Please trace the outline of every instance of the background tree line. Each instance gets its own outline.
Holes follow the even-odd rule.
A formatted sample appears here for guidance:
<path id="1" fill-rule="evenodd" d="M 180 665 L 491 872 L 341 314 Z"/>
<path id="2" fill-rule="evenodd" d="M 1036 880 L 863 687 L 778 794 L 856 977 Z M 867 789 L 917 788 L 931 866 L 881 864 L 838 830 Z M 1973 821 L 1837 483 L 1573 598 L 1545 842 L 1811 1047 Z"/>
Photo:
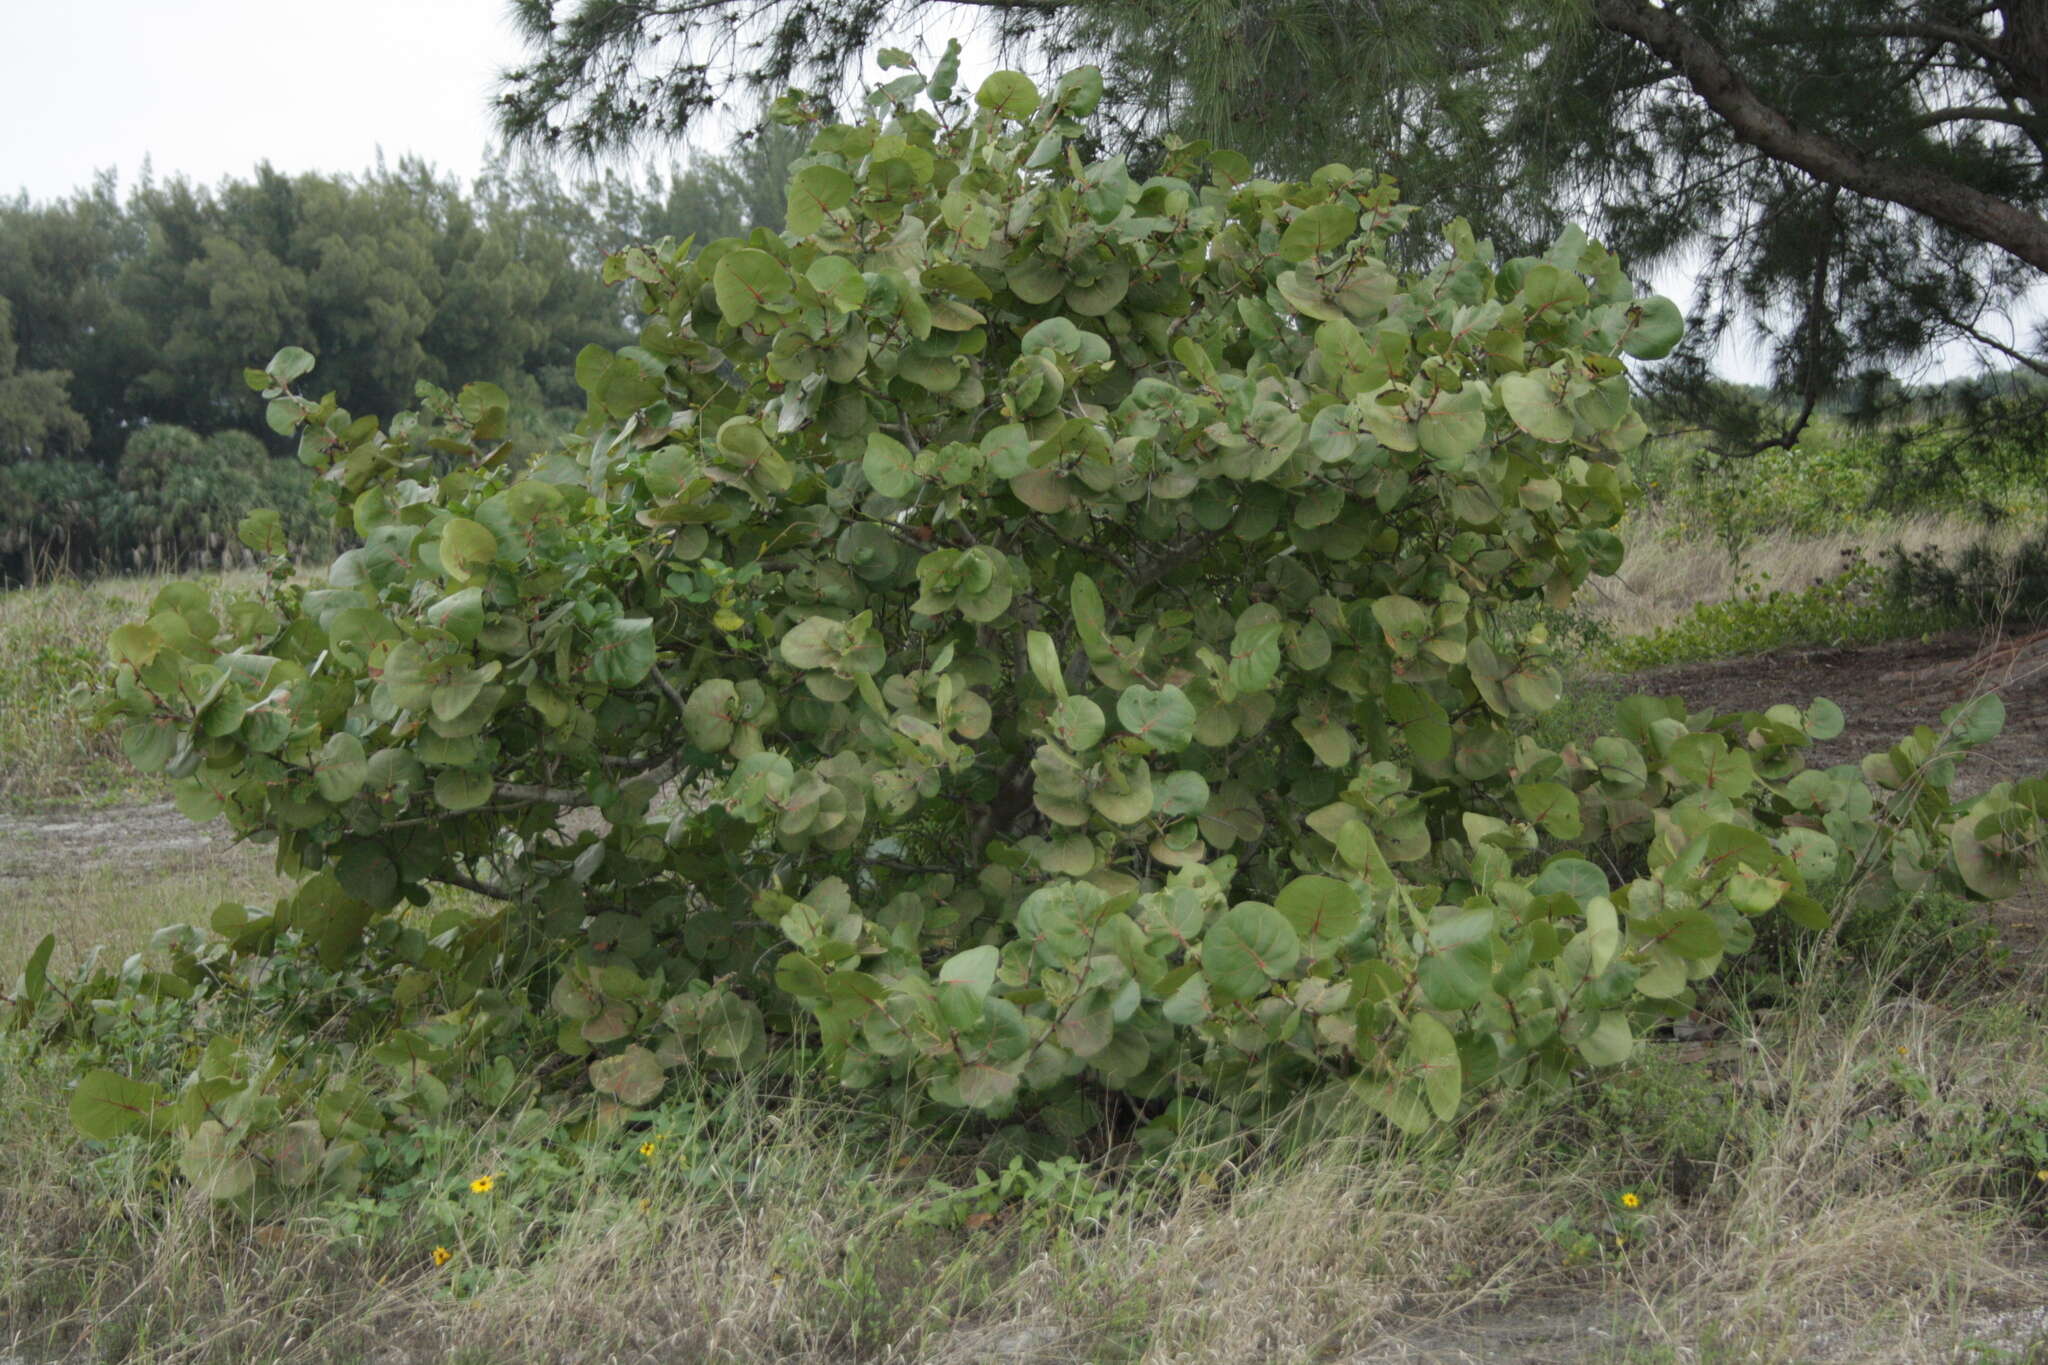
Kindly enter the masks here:
<path id="1" fill-rule="evenodd" d="M 572 375 L 575 354 L 590 342 L 621 345 L 629 338 L 618 298 L 597 276 L 602 256 L 626 243 L 696 233 L 701 240 L 782 222 L 782 183 L 795 140 L 769 132 L 680 169 L 567 177 L 528 162 L 497 161 L 468 187 L 412 159 L 357 175 L 283 174 L 268 166 L 213 187 L 147 178 L 123 195 L 110 175 L 58 202 L 0 201 L 0 582 L 31 580 L 54 572 L 181 565 L 227 552 L 236 520 L 256 506 L 279 507 L 296 539 L 323 535 L 306 477 L 239 376 L 290 343 L 318 356 L 322 380 L 351 411 L 389 414 L 415 405 L 415 383 L 497 382 L 513 399 L 516 423 L 533 436 L 573 423 L 584 402 Z"/>

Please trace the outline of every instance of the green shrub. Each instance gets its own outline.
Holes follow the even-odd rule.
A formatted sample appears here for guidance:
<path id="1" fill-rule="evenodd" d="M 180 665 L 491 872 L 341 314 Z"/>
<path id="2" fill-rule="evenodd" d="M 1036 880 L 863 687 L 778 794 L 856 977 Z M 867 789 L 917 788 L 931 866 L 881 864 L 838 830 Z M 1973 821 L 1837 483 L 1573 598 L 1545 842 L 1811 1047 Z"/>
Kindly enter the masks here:
<path id="1" fill-rule="evenodd" d="M 332 552 L 334 537 L 323 525 L 305 470 L 294 462 L 275 460 L 255 436 L 231 430 L 202 438 L 183 428 L 159 424 L 139 429 L 126 443 L 117 474 L 118 493 L 104 510 L 106 552 L 130 570 L 157 571 L 207 564 L 226 567 L 248 553 L 236 537 L 236 526 L 251 512 L 264 506 L 278 512 L 285 541 L 303 553 Z"/>
<path id="2" fill-rule="evenodd" d="M 276 511 L 283 541 L 301 555 L 331 555 L 338 540 L 315 496 L 313 480 L 297 461 L 275 459 L 252 434 L 230 430 L 202 437 L 182 427 L 154 423 L 130 436 L 112 480 L 92 464 L 42 460 L 0 466 L 0 581 L 35 582 L 55 576 L 101 572 L 158 572 L 227 567 L 250 559 L 250 551 L 235 538 L 238 523 L 258 507 Z"/>
<path id="3" fill-rule="evenodd" d="M 1931 546 L 1912 552 L 1896 546 L 1887 552 L 1885 590 L 1888 603 L 1898 612 L 1946 615 L 1975 624 L 2014 628 L 2048 622 L 2048 529 L 2034 532 L 2009 551 L 2002 551 L 1983 539 L 1950 556 Z"/>
<path id="4" fill-rule="evenodd" d="M 1745 458 L 1718 458 L 1687 437 L 1647 442 L 1630 456 L 1630 464 L 1658 513 L 1661 536 L 1675 543 L 1712 540 L 1738 559 L 1759 538 L 1775 535 L 1817 539 L 1878 528 L 1899 513 L 1937 511 L 1995 521 L 2017 516 L 2037 516 L 2046 509 L 2035 460 L 1999 465 L 1961 463 L 1933 482 L 1901 480 L 1902 462 L 1916 459 L 1912 444 L 1902 448 L 1893 434 L 1858 431 L 1829 418 L 1809 424 L 1792 450 L 1776 449 Z M 1945 439 L 1937 427 L 1917 436 L 1919 445 L 1940 447 Z"/>
<path id="5" fill-rule="evenodd" d="M 1618 458 L 1642 438 L 1621 356 L 1660 356 L 1680 332 L 1669 302 L 1636 299 L 1617 260 L 1574 230 L 1543 256 L 1502 261 L 1458 223 L 1433 270 L 1401 276 L 1383 253 L 1408 216 L 1388 183 L 1333 165 L 1305 185 L 1261 181 L 1233 154 L 1185 146 L 1149 181 L 1080 155 L 1101 78 L 1077 71 L 1047 95 L 1007 71 L 960 98 L 953 55 L 874 94 L 866 124 L 821 128 L 790 184 L 788 233 L 628 249 L 606 265 L 646 314 L 637 345 L 579 358 L 589 411 L 575 439 L 512 467 L 504 393 L 486 385 L 384 427 L 297 392 L 313 358 L 291 348 L 251 375 L 363 539 L 311 583 L 224 598 L 175 584 L 115 637 L 101 712 L 140 766 L 169 773 L 184 809 L 267 839 L 302 885 L 272 909 L 226 906 L 155 989 L 208 989 L 262 970 L 287 942 L 391 1001 L 377 1084 L 341 1082 L 318 1053 L 292 1065 L 214 1055 L 175 1094 L 105 1071 L 81 1081 L 72 1115 L 89 1135 L 172 1128 L 192 1178 L 219 1195 L 359 1168 L 368 1134 L 446 1110 L 445 1069 L 497 1048 L 508 1092 L 565 1117 L 627 1118 L 692 1079 L 810 1047 L 840 1084 L 1074 1135 L 1097 1124 L 1108 1091 L 1169 1132 L 1226 1128 L 1341 1079 L 1404 1131 L 1455 1117 L 1482 1086 L 1562 1086 L 1579 1066 L 1620 1062 L 1775 911 L 1820 926 L 1844 864 L 1867 853 L 1894 877 L 2002 891 L 2029 866 L 2048 783 L 1997 788 L 1965 813 L 1945 793 L 1957 757 L 1998 730 L 1994 698 L 1852 770 L 1804 771 L 1799 750 L 1842 726 L 1830 703 L 1690 723 L 1677 701 L 1622 701 L 1615 734 L 1551 749 L 1518 732 L 1558 700 L 1546 634 L 1507 615 L 1615 567 L 1631 484 Z M 28 1028 L 64 1029 L 70 1007 L 25 977 L 13 1013 Z M 481 918 L 407 912 L 451 885 L 501 902 Z M 1640 850 L 1640 872 L 1614 878 L 1583 855 L 1609 841 Z M 539 1012 L 561 1060 L 514 1047 Z M 241 534 L 274 548 L 276 520 L 256 515 Z"/>
<path id="6" fill-rule="evenodd" d="M 1833 535 L 1874 523 L 1882 515 L 1874 503 L 1883 475 L 1883 464 L 1867 442 L 1844 439 L 1820 426 L 1810 427 L 1793 450 L 1774 450 L 1740 460 L 1720 459 L 1680 442 L 1662 441 L 1633 461 L 1659 512 L 1666 536 L 1676 540 L 1712 539 L 1737 557 L 1756 539 L 1773 534 L 1812 537 Z"/>
<path id="7" fill-rule="evenodd" d="M 0 583 L 35 583 L 76 571 L 81 566 L 93 564 L 102 557 L 102 519 L 115 491 L 111 480 L 96 466 L 79 461 L 39 459 L 0 464 Z"/>

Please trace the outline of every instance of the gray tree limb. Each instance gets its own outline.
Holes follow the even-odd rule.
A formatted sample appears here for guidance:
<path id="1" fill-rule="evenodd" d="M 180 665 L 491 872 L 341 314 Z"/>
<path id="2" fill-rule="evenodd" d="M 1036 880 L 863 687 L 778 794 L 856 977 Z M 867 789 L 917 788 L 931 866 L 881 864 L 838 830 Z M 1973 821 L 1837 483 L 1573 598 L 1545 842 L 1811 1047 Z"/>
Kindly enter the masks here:
<path id="1" fill-rule="evenodd" d="M 2048 273 L 2048 220 L 1926 167 L 1868 155 L 1826 134 L 1800 128 L 1758 94 L 1722 51 L 1692 29 L 1675 12 L 1638 0 L 1591 0 L 1595 19 L 1606 29 L 1630 39 L 1669 64 L 1743 142 L 1830 185 L 1906 208 L 1973 238 L 2002 249 L 2035 268 Z"/>

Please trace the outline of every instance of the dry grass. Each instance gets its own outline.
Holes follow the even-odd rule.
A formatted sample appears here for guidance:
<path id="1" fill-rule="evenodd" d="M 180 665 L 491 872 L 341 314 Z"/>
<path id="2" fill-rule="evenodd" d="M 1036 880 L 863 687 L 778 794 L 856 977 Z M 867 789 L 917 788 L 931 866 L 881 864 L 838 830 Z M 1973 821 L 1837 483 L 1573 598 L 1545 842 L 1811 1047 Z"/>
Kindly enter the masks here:
<path id="1" fill-rule="evenodd" d="M 1613 576 L 1591 580 L 1579 598 L 1584 610 L 1618 635 L 1642 635 L 1668 625 L 1698 604 L 1735 599 L 1749 582 L 1796 590 L 1838 574 L 1860 555 L 1874 562 L 1888 547 L 1899 546 L 1913 552 L 1930 546 L 1953 552 L 1987 538 L 1982 523 L 1956 516 L 1922 516 L 1893 522 L 1880 537 L 1861 531 L 1811 539 L 1773 532 L 1748 546 L 1739 560 L 1709 538 L 1679 539 L 1652 515 L 1633 518 L 1620 534 L 1629 548 L 1621 570 Z M 2017 530 L 2003 539 L 2017 539 Z"/>
<path id="2" fill-rule="evenodd" d="M 57 930 L 52 967 L 64 971 L 94 944 L 116 945 L 124 955 L 140 946 L 156 928 L 169 923 L 206 923 L 215 907 L 225 900 L 267 905 L 289 885 L 273 872 L 268 851 L 251 846 L 232 848 L 200 839 L 195 846 L 164 852 L 132 851 L 125 856 L 75 857 L 23 836 L 23 829 L 0 826 L 0 978 L 11 979 L 44 934 Z"/>
<path id="3" fill-rule="evenodd" d="M 1263 1151 L 1170 1153 L 1161 1177 L 1096 1166 L 1105 1201 L 1087 1208 L 1019 1198 L 978 1226 L 932 1217 L 940 1190 L 968 1180 L 975 1148 L 946 1148 L 826 1093 L 774 1095 L 742 1085 L 684 1162 L 664 1160 L 577 1177 L 555 1194 L 570 1207 L 544 1240 L 526 1223 L 476 1221 L 446 1272 L 429 1268 L 430 1231 L 389 1232 L 362 1243 L 313 1202 L 252 1213 L 208 1208 L 174 1188 L 145 1147 L 123 1144 L 98 1157 L 69 1134 L 50 1072 L 35 1063 L 0 1068 L 0 1307 L 0 1353 L 174 1362 L 851 1361 L 1017 1362 L 1478 1361 L 1911 1361 L 2028 1358 L 1957 1354 L 1970 1338 L 2026 1344 L 2025 1310 L 2048 1303 L 2048 1265 L 2010 1202 L 1986 1198 L 1969 1163 L 1924 1163 L 1921 1148 L 1958 1108 L 2008 1109 L 2048 1090 L 2038 978 L 1966 1006 L 1906 1002 L 1877 989 L 1744 1024 L 1716 1048 L 1734 1109 L 1709 1177 L 1685 1197 L 1672 1191 L 1644 1134 L 1659 1118 L 1599 1119 L 1584 1096 L 1501 1104 L 1435 1144 L 1393 1144 L 1365 1114 L 1342 1109 L 1279 1127 Z M 447 1156 L 451 1184 L 505 1156 L 473 1145 Z M 1604 1249 L 1587 1257 L 1554 1235 L 1565 1220 Z M 1625 1188 L 1645 1193 L 1639 1224 L 1626 1225 L 1616 1199 Z M 1900 1066 L 1927 1080 L 1925 1104 L 1900 1092 Z M 1664 1044 L 1638 1065 L 1659 1068 L 1684 1045 Z M 731 1173 L 711 1184 L 691 1177 L 698 1166 Z M 1623 1227 L 1624 1251 L 1603 1247 Z"/>

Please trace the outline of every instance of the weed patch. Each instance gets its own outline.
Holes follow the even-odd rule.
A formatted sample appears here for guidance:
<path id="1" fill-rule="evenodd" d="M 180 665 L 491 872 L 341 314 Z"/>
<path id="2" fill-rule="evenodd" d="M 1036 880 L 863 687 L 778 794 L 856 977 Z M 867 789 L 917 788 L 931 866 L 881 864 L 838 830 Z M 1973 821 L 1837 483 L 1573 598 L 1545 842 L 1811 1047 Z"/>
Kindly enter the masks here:
<path id="1" fill-rule="evenodd" d="M 1876 567 L 1858 559 L 1847 571 L 1801 589 L 1776 588 L 1757 578 L 1744 582 L 1739 596 L 1730 600 L 1699 602 L 1672 624 L 1641 635 L 1618 639 L 1604 653 L 1605 662 L 1616 671 L 1631 672 L 1677 664 L 1762 653 L 1797 646 L 1843 647 L 1916 636 L 1948 629 L 1961 622 L 1949 607 L 1906 603 L 1885 592 L 1883 575 Z"/>

